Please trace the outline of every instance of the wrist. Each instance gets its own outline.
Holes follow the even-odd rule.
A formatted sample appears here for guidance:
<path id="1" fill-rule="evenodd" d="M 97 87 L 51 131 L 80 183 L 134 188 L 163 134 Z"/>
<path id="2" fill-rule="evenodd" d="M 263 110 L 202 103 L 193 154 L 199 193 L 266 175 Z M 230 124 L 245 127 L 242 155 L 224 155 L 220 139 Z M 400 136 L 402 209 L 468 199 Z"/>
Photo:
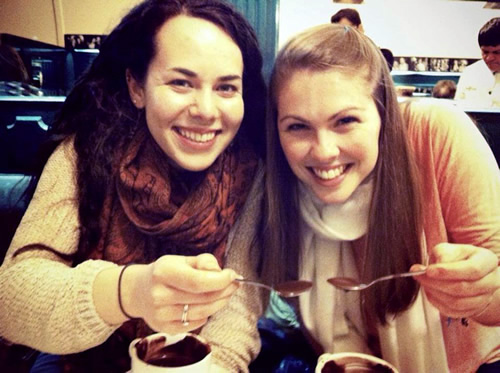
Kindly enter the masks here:
<path id="1" fill-rule="evenodd" d="M 496 291 L 492 296 L 486 304 L 484 308 L 480 310 L 476 313 L 470 316 L 470 318 L 479 323 L 484 325 L 491 326 L 500 326 L 500 312 L 498 311 L 500 308 L 500 291 Z"/>
<path id="2" fill-rule="evenodd" d="M 93 286 L 93 298 L 95 307 L 97 312 L 104 321 L 110 325 L 116 325 L 125 322 L 127 319 L 120 310 L 118 302 L 118 293 L 117 289 L 118 279 L 122 267 L 115 266 L 115 267 L 105 269 L 99 272 L 96 277 Z"/>
<path id="3" fill-rule="evenodd" d="M 148 266 L 141 264 L 129 264 L 121 268 L 121 276 L 120 280 L 117 284 L 119 298 L 117 298 L 119 307 L 122 314 L 128 319 L 139 318 L 143 314 L 139 308 L 141 304 L 140 294 L 145 290 L 142 286 L 138 285 L 141 282 L 139 281 L 142 271 Z"/>
<path id="4" fill-rule="evenodd" d="M 486 313 L 491 303 L 491 299 L 483 308 L 483 309 L 478 312 L 477 312 L 470 316 L 472 319 L 476 320 L 481 317 L 484 313 Z"/>
<path id="5" fill-rule="evenodd" d="M 134 318 L 125 308 L 125 296 L 129 300 L 131 299 L 130 292 L 125 290 L 124 288 L 129 289 L 129 287 L 124 285 L 124 279 L 125 271 L 133 265 L 132 263 L 122 266 L 118 277 L 117 286 L 117 295 L 118 305 L 122 314 L 128 319 L 132 319 Z M 128 305 L 132 302 L 128 301 L 127 304 Z"/>

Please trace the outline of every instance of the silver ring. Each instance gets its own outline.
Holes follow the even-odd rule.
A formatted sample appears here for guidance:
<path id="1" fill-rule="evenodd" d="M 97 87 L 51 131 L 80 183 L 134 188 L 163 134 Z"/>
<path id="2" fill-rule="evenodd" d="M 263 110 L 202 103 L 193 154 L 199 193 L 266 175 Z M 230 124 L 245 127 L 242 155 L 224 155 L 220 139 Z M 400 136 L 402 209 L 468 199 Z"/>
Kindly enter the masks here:
<path id="1" fill-rule="evenodd" d="M 187 304 L 185 304 L 183 308 L 181 319 L 181 322 L 183 326 L 187 326 L 189 325 L 188 316 L 189 305 Z"/>

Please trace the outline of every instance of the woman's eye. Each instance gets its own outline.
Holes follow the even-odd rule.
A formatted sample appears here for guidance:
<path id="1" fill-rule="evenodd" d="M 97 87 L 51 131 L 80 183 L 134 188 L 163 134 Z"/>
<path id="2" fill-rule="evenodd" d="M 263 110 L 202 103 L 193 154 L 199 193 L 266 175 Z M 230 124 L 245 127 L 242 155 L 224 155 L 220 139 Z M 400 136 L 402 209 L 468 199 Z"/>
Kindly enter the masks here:
<path id="1" fill-rule="evenodd" d="M 289 131 L 293 132 L 294 131 L 298 131 L 307 129 L 307 127 L 305 124 L 301 123 L 292 123 L 286 127 L 286 130 Z"/>
<path id="2" fill-rule="evenodd" d="M 235 85 L 231 84 L 222 84 L 217 87 L 217 89 L 218 91 L 224 94 L 231 94 L 239 92 L 239 88 Z"/>
<path id="3" fill-rule="evenodd" d="M 355 117 L 351 116 L 348 116 L 341 118 L 336 122 L 340 125 L 348 125 L 352 123 L 358 122 L 359 120 Z"/>
<path id="4" fill-rule="evenodd" d="M 189 88 L 192 86 L 190 82 L 188 80 L 180 79 L 174 79 L 169 82 L 169 84 L 173 86 L 185 88 Z"/>

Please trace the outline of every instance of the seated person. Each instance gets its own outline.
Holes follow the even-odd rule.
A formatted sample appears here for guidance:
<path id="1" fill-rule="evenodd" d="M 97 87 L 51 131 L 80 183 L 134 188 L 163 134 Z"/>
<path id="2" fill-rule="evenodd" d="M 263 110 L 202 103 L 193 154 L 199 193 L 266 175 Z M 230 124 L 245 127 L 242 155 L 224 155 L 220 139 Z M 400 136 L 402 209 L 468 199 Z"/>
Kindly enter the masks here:
<path id="1" fill-rule="evenodd" d="M 4 44 L 0 44 L 0 81 L 8 81 L 29 82 L 29 76 L 26 68 L 18 52 L 12 46 Z"/>
<path id="2" fill-rule="evenodd" d="M 386 61 L 388 66 L 389 70 L 392 71 L 394 63 L 394 57 L 392 51 L 386 48 L 380 48 L 380 50 Z"/>
<path id="3" fill-rule="evenodd" d="M 0 268 L 0 340 L 42 351 L 33 368 L 49 364 L 66 372 L 124 372 L 130 369 L 128 347 L 131 341 L 157 331 L 172 334 L 198 331 L 212 347 L 212 372 L 245 372 L 260 346 L 257 322 L 261 306 L 260 293 L 249 287 L 238 288 L 234 280 L 238 275 L 255 279 L 255 255 L 249 255 L 255 229 L 243 218 L 261 205 L 252 203 L 261 189 L 252 188 L 252 181 L 261 178 L 260 155 L 262 151 L 266 88 L 262 74 L 262 57 L 254 30 L 243 16 L 223 0 L 185 0 L 145 0 L 130 11 L 106 38 L 97 57 L 69 94 L 52 129 L 54 143 L 45 166 L 37 171 L 38 185 Z"/>
<path id="4" fill-rule="evenodd" d="M 262 277 L 270 284 L 290 280 L 308 280 L 315 283 L 309 292 L 287 300 L 317 353 L 360 352 L 378 356 L 390 362 L 402 373 L 443 372 L 500 372 L 500 173 L 492 152 L 479 130 L 462 110 L 435 100 L 406 100 L 399 105 L 385 61 L 372 41 L 352 28 L 326 24 L 306 30 L 290 39 L 277 55 L 270 80 L 269 113 L 267 124 L 266 198 L 264 211 Z M 328 280 L 333 277 L 350 277 L 365 283 L 381 276 L 408 271 L 425 270 L 419 277 L 383 282 L 361 292 L 348 292 L 332 287 Z"/>
<path id="5" fill-rule="evenodd" d="M 452 99 L 455 97 L 456 87 L 456 83 L 452 80 L 439 80 L 435 85 L 432 92 L 432 97 L 437 98 L 441 98 Z"/>

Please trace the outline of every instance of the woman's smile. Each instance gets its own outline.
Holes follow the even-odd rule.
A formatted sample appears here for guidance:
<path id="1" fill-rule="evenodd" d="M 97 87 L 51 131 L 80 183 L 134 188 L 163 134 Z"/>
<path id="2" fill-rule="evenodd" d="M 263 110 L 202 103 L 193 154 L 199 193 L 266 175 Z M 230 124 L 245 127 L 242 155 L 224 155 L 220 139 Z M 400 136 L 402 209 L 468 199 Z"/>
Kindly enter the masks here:
<path id="1" fill-rule="evenodd" d="M 215 130 L 209 131 L 205 130 L 203 131 L 197 130 L 193 130 L 180 127 L 174 127 L 174 131 L 175 131 L 183 138 L 195 143 L 201 144 L 212 143 L 218 133 L 222 132 Z"/>
<path id="2" fill-rule="evenodd" d="M 322 180 L 329 181 L 335 179 L 339 177 L 345 173 L 348 167 L 347 165 L 339 165 L 341 166 L 337 166 L 329 168 L 321 168 L 311 167 L 311 171 L 312 171 L 314 175 Z"/>

